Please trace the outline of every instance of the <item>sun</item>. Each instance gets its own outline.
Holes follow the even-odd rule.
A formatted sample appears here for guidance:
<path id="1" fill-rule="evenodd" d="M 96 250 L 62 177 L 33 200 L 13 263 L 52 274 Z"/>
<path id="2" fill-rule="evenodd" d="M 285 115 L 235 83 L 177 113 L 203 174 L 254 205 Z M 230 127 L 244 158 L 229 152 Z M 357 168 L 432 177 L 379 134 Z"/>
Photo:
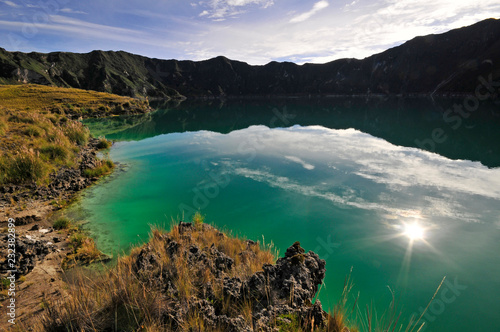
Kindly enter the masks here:
<path id="1" fill-rule="evenodd" d="M 425 235 L 425 231 L 423 227 L 421 227 L 418 223 L 415 223 L 411 224 L 405 224 L 404 235 L 406 235 L 410 240 L 414 241 L 423 239 Z"/>

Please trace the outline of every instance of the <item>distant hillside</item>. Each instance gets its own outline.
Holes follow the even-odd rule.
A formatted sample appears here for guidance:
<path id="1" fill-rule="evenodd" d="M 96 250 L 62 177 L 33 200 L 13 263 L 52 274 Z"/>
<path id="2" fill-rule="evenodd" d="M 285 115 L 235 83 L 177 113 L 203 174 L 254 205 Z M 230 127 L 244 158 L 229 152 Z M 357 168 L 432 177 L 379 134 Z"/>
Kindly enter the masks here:
<path id="1" fill-rule="evenodd" d="M 391 95 L 426 94 L 473 94 L 478 83 L 479 74 L 485 77 L 491 74 L 494 81 L 500 78 L 500 20 L 489 19 L 479 23 L 442 34 L 417 37 L 401 45 L 362 60 L 342 59 L 324 64 L 312 64 L 298 65 L 287 62 L 282 63 L 272 62 L 263 66 L 255 66 L 221 57 L 199 62 L 153 59 L 124 52 L 111 52 L 95 51 L 85 54 L 58 52 L 48 54 L 11 52 L 0 49 L 0 84 L 30 83 L 87 89 L 135 97 L 173 98 L 196 97 L 295 95 L 320 95 L 387 94 Z"/>

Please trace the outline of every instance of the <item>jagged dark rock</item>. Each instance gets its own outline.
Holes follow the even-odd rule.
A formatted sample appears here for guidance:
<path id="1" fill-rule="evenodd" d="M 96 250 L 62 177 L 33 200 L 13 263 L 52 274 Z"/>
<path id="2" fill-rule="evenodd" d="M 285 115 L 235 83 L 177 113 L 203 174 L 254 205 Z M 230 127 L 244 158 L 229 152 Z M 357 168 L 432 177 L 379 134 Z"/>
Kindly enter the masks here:
<path id="1" fill-rule="evenodd" d="M 178 272 L 174 269 L 166 269 L 161 267 L 161 259 L 150 244 L 145 245 L 137 255 L 133 264 L 134 270 L 139 279 L 162 290 L 164 296 L 173 300 L 172 305 L 163 316 L 168 325 L 182 327 L 191 312 L 195 311 L 206 328 L 219 329 L 226 331 L 278 331 L 274 325 L 277 318 L 294 315 L 308 328 L 323 326 L 326 316 L 319 301 L 311 303 L 325 275 L 325 261 L 310 251 L 306 253 L 298 241 L 288 248 L 284 256 L 278 259 L 275 265 L 263 265 L 263 271 L 257 272 L 244 279 L 228 275 L 234 265 L 234 260 L 223 253 L 214 245 L 202 248 L 194 244 L 183 246 L 165 234 L 161 238 L 170 262 L 184 257 L 192 274 L 208 270 L 215 276 L 216 280 L 198 286 L 196 293 L 186 302 L 176 300 L 180 290 L 171 281 Z M 237 307 L 249 300 L 252 304 L 252 322 L 247 321 L 242 315 L 228 315 L 222 312 L 222 304 L 225 300 Z M 191 223 L 180 222 L 178 229 L 181 236 L 190 236 L 197 226 Z M 223 301 L 214 294 L 214 284 L 221 284 Z M 247 246 L 250 248 L 258 244 L 252 241 L 247 241 Z M 213 229 L 204 223 L 200 229 L 204 230 Z M 301 255 L 304 259 L 296 260 L 297 255 Z"/>
<path id="2" fill-rule="evenodd" d="M 30 224 L 34 222 L 38 222 L 42 219 L 38 216 L 34 215 L 29 215 L 21 217 L 20 217 L 16 219 L 16 224 L 19 225 L 26 225 Z"/>
<path id="3" fill-rule="evenodd" d="M 325 275 L 325 261 L 320 259 L 318 255 L 312 252 L 305 253 L 304 249 L 300 247 L 300 243 L 297 242 L 286 250 L 285 257 L 278 259 L 275 265 L 265 265 L 262 272 L 258 272 L 252 276 L 245 286 L 247 291 L 256 299 L 255 303 L 264 307 L 276 304 L 286 304 L 294 308 L 304 305 L 307 301 L 311 301 L 318 289 Z M 301 259 L 295 259 L 299 254 Z"/>
<path id="4" fill-rule="evenodd" d="M 46 241 L 23 236 L 16 239 L 15 258 L 16 263 L 14 269 L 9 266 L 9 262 L 6 258 L 0 261 L 0 270 L 4 271 L 13 270 L 17 270 L 16 277 L 17 278 L 30 272 L 35 266 L 36 262 L 42 260 L 47 255 L 55 250 L 55 246 Z M 2 236 L 2 243 L 1 247 L 3 251 L 7 252 L 8 235 Z"/>
<path id="5" fill-rule="evenodd" d="M 0 49 L 0 83 L 33 83 L 86 89 L 113 93 L 125 96 L 176 99 L 186 97 L 218 98 L 251 96 L 328 95 L 359 95 L 380 94 L 395 95 L 430 94 L 443 95 L 474 94 L 479 75 L 496 82 L 500 76 L 500 63 L 496 60 L 500 58 L 500 20 L 489 19 L 470 26 L 440 34 L 417 37 L 401 45 L 362 60 L 352 59 L 342 59 L 324 64 L 312 64 L 298 65 L 287 62 L 272 62 L 263 66 L 252 66 L 242 62 L 230 60 L 222 56 L 200 62 L 152 59 L 123 52 L 111 52 L 95 51 L 85 54 L 58 52 L 48 54 L 11 52 Z"/>

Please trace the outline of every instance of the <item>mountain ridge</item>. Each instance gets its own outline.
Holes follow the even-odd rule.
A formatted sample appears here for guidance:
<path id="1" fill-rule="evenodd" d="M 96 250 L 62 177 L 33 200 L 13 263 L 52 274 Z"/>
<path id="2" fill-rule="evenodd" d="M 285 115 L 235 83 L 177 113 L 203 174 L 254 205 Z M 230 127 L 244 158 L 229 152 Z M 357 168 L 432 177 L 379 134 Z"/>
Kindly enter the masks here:
<path id="1" fill-rule="evenodd" d="M 201 61 L 150 58 L 121 51 L 94 51 L 87 53 L 53 52 L 48 54 L 33 52 L 29 53 L 9 52 L 0 47 L 0 84 L 32 83 L 84 89 L 142 98 L 178 99 L 189 98 L 215 98 L 263 96 L 358 95 L 380 94 L 387 95 L 440 95 L 473 94 L 478 84 L 478 77 L 491 77 L 490 81 L 500 79 L 500 63 L 495 62 L 500 56 L 500 20 L 488 19 L 475 24 L 443 33 L 416 37 L 400 45 L 363 59 L 341 59 L 322 64 L 301 64 L 273 61 L 265 65 L 252 65 L 221 56 Z"/>

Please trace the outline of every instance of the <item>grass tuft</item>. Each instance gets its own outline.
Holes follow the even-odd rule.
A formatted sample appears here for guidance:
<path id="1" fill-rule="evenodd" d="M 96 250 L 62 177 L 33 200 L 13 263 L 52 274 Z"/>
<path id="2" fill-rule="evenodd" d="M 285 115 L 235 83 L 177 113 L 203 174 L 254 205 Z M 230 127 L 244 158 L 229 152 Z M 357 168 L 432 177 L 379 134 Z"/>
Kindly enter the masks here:
<path id="1" fill-rule="evenodd" d="M 64 127 L 64 132 L 71 142 L 76 143 L 76 144 L 81 146 L 86 145 L 90 136 L 90 133 L 88 129 L 82 124 L 78 122 L 72 121 L 73 122 L 68 122 Z"/>
<path id="2" fill-rule="evenodd" d="M 5 156 L 0 159 L 0 184 L 5 183 L 17 183 L 19 184 L 23 183 L 36 182 L 44 178 L 48 172 L 49 168 L 39 157 L 37 154 L 30 150 L 21 152 L 13 156 Z"/>
<path id="3" fill-rule="evenodd" d="M 199 229 L 201 228 L 205 218 L 199 211 L 197 212 L 196 212 L 192 218 L 192 221 L 197 229 Z"/>
<path id="4" fill-rule="evenodd" d="M 68 269 L 74 267 L 78 265 L 87 265 L 92 263 L 101 261 L 107 257 L 97 247 L 93 239 L 88 236 L 80 227 L 75 227 L 69 230 L 71 234 L 68 240 L 67 239 L 71 251 L 64 259 L 62 263 L 63 269 Z"/>
<path id="5" fill-rule="evenodd" d="M 65 229 L 69 228 L 69 227 L 71 223 L 70 219 L 69 219 L 65 217 L 59 217 L 53 224 L 53 228 L 57 230 Z"/>
<path id="6" fill-rule="evenodd" d="M 32 138 L 42 136 L 42 130 L 36 126 L 32 125 L 30 126 L 29 126 L 22 132 L 26 135 Z"/>
<path id="7" fill-rule="evenodd" d="M 63 162 L 66 161 L 70 153 L 68 149 L 63 145 L 54 144 L 50 144 L 41 148 L 40 151 L 41 154 L 47 156 L 50 160 Z"/>
<path id="8" fill-rule="evenodd" d="M 115 166 L 113 162 L 111 160 L 107 159 L 105 160 L 100 160 L 99 163 L 95 168 L 91 169 L 85 169 L 83 173 L 84 176 L 90 178 L 98 177 L 109 174 L 113 170 Z"/>
<path id="9" fill-rule="evenodd" d="M 107 149 L 111 147 L 112 146 L 112 142 L 102 137 L 101 139 L 100 137 L 98 144 L 97 143 L 97 148 L 101 150 L 102 149 Z"/>

